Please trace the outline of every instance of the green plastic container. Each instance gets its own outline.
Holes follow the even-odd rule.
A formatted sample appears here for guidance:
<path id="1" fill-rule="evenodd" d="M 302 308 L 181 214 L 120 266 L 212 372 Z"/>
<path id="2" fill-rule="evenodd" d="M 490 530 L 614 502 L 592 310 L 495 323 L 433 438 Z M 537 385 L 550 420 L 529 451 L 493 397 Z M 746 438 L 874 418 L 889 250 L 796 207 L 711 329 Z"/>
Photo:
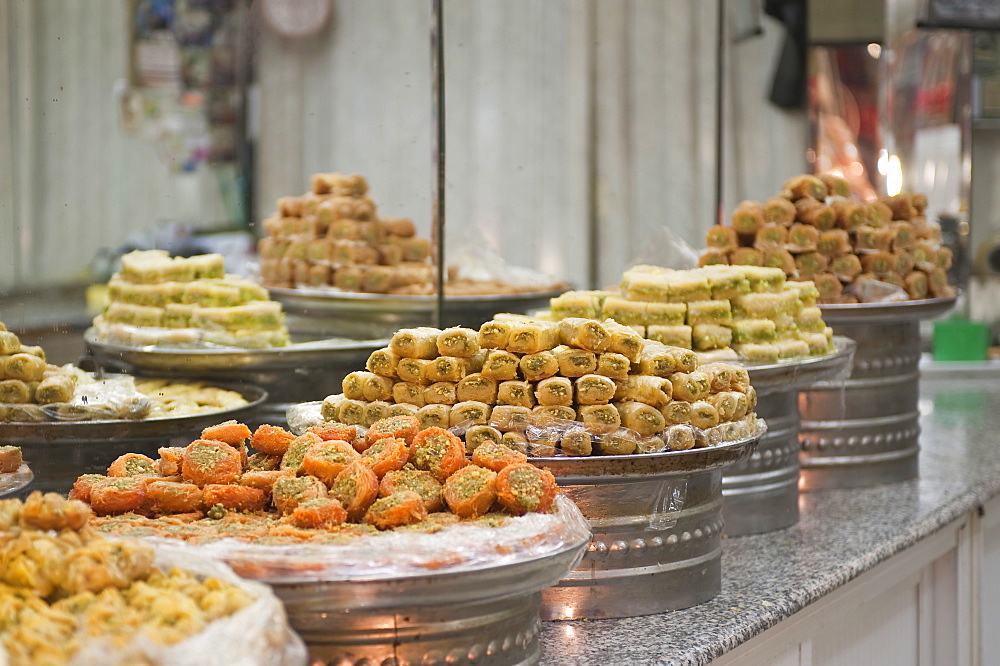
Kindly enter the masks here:
<path id="1" fill-rule="evenodd" d="M 986 323 L 975 322 L 959 317 L 953 317 L 943 320 L 935 321 L 933 325 L 933 356 L 936 361 L 982 361 L 987 359 L 991 333 L 990 328 Z"/>

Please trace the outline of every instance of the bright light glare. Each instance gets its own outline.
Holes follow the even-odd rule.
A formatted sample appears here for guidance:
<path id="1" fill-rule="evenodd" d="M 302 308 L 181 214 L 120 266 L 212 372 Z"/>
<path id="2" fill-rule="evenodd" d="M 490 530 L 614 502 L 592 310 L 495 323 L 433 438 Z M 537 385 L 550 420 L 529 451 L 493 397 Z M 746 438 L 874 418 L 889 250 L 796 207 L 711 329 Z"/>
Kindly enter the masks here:
<path id="1" fill-rule="evenodd" d="M 880 174 L 884 176 L 887 172 L 888 168 L 888 155 L 887 150 L 883 149 L 879 151 L 879 155 L 877 161 L 877 168 Z"/>
<path id="2" fill-rule="evenodd" d="M 882 47 L 876 43 L 870 43 L 867 47 L 867 51 L 872 58 L 877 59 L 881 56 Z"/>
<path id="3" fill-rule="evenodd" d="M 886 191 L 889 196 L 896 196 L 902 191 L 903 183 L 903 177 L 900 159 L 897 155 L 891 155 L 888 159 L 886 178 Z"/>

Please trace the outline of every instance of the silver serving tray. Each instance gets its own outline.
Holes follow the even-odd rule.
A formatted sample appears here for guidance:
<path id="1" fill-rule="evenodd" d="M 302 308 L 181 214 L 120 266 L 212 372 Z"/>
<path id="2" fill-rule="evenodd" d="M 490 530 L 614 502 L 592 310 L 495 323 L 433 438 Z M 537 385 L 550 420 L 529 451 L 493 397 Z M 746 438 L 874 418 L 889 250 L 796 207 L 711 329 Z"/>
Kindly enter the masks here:
<path id="1" fill-rule="evenodd" d="M 672 475 L 706 471 L 744 460 L 751 455 L 766 431 L 766 424 L 760 419 L 758 431 L 751 437 L 701 448 L 645 454 L 611 455 L 540 457 L 529 458 L 531 463 L 552 473 L 559 481 L 560 485 L 573 485 L 579 483 L 593 484 L 595 477 L 608 477 L 616 482 L 630 477 L 647 477 Z"/>
<path id="2" fill-rule="evenodd" d="M 829 325 L 855 323 L 873 323 L 886 324 L 904 321 L 935 318 L 946 313 L 954 307 L 958 295 L 950 297 L 903 301 L 884 303 L 834 304 L 819 304 L 823 318 Z"/>
<path id="3" fill-rule="evenodd" d="M 84 334 L 85 342 L 99 360 L 113 358 L 130 365 L 148 371 L 195 374 L 206 371 L 269 370 L 292 370 L 311 365 L 327 365 L 332 357 L 370 352 L 388 344 L 388 340 L 322 340 L 295 344 L 285 347 L 253 350 L 229 348 L 212 349 L 155 347 L 133 347 L 100 341 L 94 329 L 90 327 Z"/>
<path id="4" fill-rule="evenodd" d="M 760 393 L 780 388 L 792 389 L 813 384 L 849 373 L 857 345 L 854 340 L 844 336 L 833 336 L 834 351 L 826 355 L 787 360 L 769 364 L 742 363 L 750 375 L 751 385 Z"/>
<path id="5" fill-rule="evenodd" d="M 244 415 L 248 415 L 268 398 L 267 392 L 255 386 L 211 383 L 212 386 L 238 392 L 247 401 L 246 405 L 209 413 L 174 417 L 154 418 L 139 420 L 106 420 L 50 421 L 33 423 L 17 422 L 0 422 L 0 442 L 6 444 L 27 445 L 51 443 L 79 444 L 100 443 L 115 440 L 149 439 L 169 436 L 179 431 L 196 431 L 230 419 L 240 420 Z"/>

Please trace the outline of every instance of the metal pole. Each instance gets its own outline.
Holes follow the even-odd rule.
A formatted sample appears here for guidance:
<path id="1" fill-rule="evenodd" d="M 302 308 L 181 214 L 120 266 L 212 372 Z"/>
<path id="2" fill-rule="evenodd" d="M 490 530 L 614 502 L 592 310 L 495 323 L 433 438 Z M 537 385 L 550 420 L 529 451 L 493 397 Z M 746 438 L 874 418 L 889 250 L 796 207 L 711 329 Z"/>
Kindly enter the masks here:
<path id="1" fill-rule="evenodd" d="M 717 0 L 716 86 L 715 151 L 715 205 L 718 224 L 722 224 L 724 220 L 723 197 L 724 124 L 724 86 L 725 68 L 724 64 L 725 36 L 725 0 Z"/>
<path id="2" fill-rule="evenodd" d="M 436 275 L 436 299 L 433 323 L 438 328 L 442 328 L 445 297 L 444 289 L 446 268 L 445 259 L 445 87 L 444 56 L 443 0 L 432 0 L 431 47 L 432 113 L 432 157 L 435 167 L 434 189 L 432 200 L 432 232 L 435 236 L 437 270 Z"/>

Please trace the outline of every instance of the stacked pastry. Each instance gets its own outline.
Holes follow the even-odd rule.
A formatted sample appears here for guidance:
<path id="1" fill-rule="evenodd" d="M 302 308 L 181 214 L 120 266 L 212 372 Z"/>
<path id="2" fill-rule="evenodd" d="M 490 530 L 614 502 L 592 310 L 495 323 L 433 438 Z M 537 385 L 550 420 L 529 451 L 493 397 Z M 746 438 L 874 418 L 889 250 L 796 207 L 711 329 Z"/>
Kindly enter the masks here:
<path id="1" fill-rule="evenodd" d="M 15 666 L 78 663 L 74 657 L 81 650 L 119 662 L 114 653 L 134 641 L 147 645 L 174 645 L 203 631 L 214 621 L 235 614 L 255 601 L 248 591 L 217 578 L 201 578 L 180 569 L 161 571 L 154 567 L 154 548 L 133 540 L 110 541 L 97 534 L 90 524 L 91 512 L 87 505 L 51 494 L 32 493 L 26 500 L 0 500 L 0 602 L 4 612 L 0 630 L 0 659 Z M 152 663 L 135 655 L 134 663 Z"/>
<path id="2" fill-rule="evenodd" d="M 848 181 L 831 173 L 819 176 L 803 175 L 789 179 L 780 194 L 764 202 L 744 201 L 738 205 L 731 218 L 731 225 L 715 225 L 706 234 L 707 249 L 700 258 L 700 265 L 733 264 L 778 267 L 790 278 L 813 281 L 820 292 L 819 303 L 854 303 L 871 298 L 864 282 L 876 281 L 900 287 L 912 299 L 954 295 L 945 273 L 952 263 L 952 251 L 941 244 L 941 230 L 938 224 L 925 218 L 926 195 L 905 193 L 868 202 L 851 199 Z"/>
<path id="3" fill-rule="evenodd" d="M 93 322 L 99 336 L 105 341 L 137 346 L 156 344 L 192 344 L 201 342 L 247 348 L 267 348 L 288 345 L 289 338 L 280 304 L 269 300 L 266 289 L 249 280 L 225 274 L 222 256 L 217 254 L 172 258 L 163 250 L 134 251 L 122 257 L 122 268 L 109 282 L 109 305 Z"/>
<path id="4" fill-rule="evenodd" d="M 618 292 L 585 291 L 569 292 L 550 300 L 551 316 L 558 320 L 570 317 L 609 318 L 634 329 L 642 336 L 651 340 L 700 352 L 713 352 L 732 349 L 746 361 L 765 362 L 828 353 L 832 344 L 832 329 L 826 327 L 817 304 L 819 292 L 813 283 L 787 281 L 783 271 L 775 268 L 748 266 L 710 266 L 688 270 L 673 270 L 655 266 L 639 265 L 625 272 Z"/>
<path id="5" fill-rule="evenodd" d="M 420 328 L 399 330 L 386 348 L 372 352 L 365 371 L 350 373 L 343 381 L 343 393 L 325 398 L 322 417 L 342 423 L 365 425 L 391 415 L 413 415 L 423 425 L 462 430 L 469 451 L 489 441 L 538 455 L 624 454 L 688 448 L 736 438 L 755 427 L 755 393 L 744 368 L 724 363 L 700 365 L 697 356 L 689 350 L 643 339 L 635 330 L 612 321 L 571 318 L 556 323 L 515 317 L 487 322 L 477 331 L 465 328 Z"/>
<path id="6" fill-rule="evenodd" d="M 9 331 L 0 321 L 0 421 L 37 421 L 40 411 L 37 406 L 68 402 L 73 397 L 76 384 L 75 373 L 46 363 L 45 351 L 40 347 L 22 345 L 17 335 Z"/>
<path id="7" fill-rule="evenodd" d="M 281 197 L 278 201 L 278 211 L 261 223 L 266 234 L 257 244 L 261 260 L 261 277 L 264 284 L 277 287 L 309 286 L 314 287 L 330 285 L 347 292 L 392 293 L 426 293 L 433 281 L 430 241 L 415 236 L 416 230 L 412 219 L 379 217 L 373 200 L 366 196 L 368 184 L 362 176 L 327 173 L 312 175 L 311 191 L 302 196 Z"/>

